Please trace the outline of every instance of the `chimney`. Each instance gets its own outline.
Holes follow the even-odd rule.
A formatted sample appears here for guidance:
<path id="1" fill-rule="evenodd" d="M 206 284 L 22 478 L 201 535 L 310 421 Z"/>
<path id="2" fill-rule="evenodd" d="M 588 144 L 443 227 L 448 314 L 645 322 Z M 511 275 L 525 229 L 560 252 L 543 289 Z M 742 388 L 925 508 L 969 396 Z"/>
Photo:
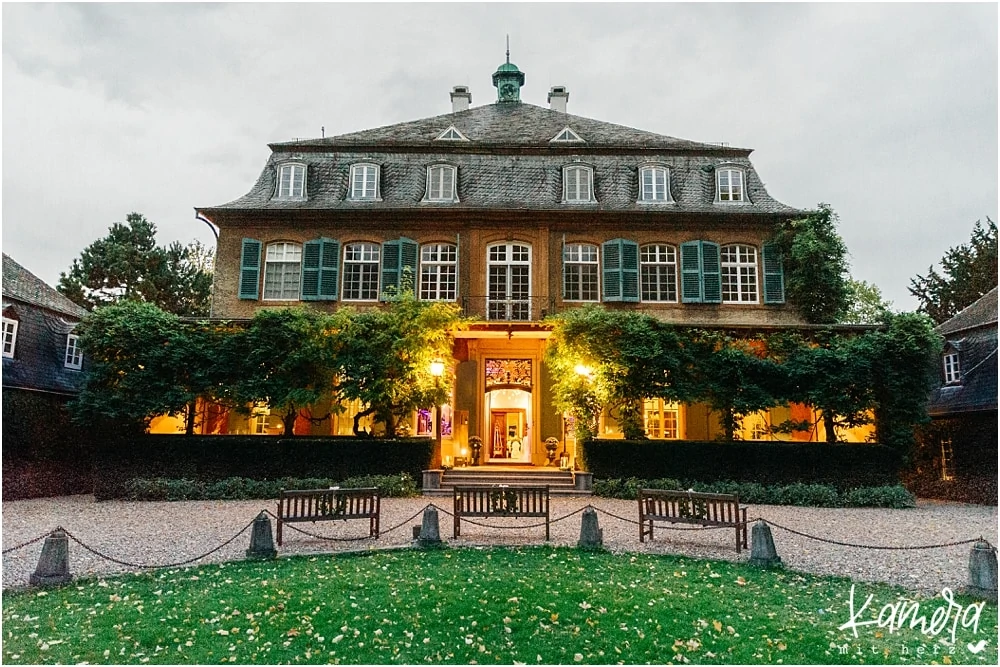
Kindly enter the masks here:
<path id="1" fill-rule="evenodd" d="M 569 94 L 565 86 L 553 86 L 548 95 L 548 99 L 551 109 L 559 112 L 566 113 Z"/>
<path id="2" fill-rule="evenodd" d="M 472 100 L 471 92 L 467 86 L 454 86 L 450 95 L 452 106 L 452 113 L 468 110 L 470 108 Z"/>

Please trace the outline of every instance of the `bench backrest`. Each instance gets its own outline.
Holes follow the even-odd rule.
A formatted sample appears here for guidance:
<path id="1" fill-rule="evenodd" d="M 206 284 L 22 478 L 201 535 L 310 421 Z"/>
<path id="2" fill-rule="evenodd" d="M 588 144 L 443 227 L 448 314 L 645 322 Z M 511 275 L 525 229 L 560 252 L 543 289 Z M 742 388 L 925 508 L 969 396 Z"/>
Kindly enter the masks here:
<path id="1" fill-rule="evenodd" d="M 549 512 L 549 486 L 505 486 L 477 485 L 475 486 L 454 486 L 454 510 L 456 515 L 485 517 L 492 516 L 528 517 L 547 517 Z"/>
<path id="2" fill-rule="evenodd" d="M 374 517 L 378 514 L 380 505 L 380 493 L 378 488 L 340 489 L 282 490 L 279 497 L 279 515 L 286 520 L 291 520 L 317 517 L 360 518 Z"/>
<path id="3" fill-rule="evenodd" d="M 641 489 L 638 496 L 640 517 L 659 517 L 704 524 L 732 524 L 741 522 L 738 495 L 646 489 Z"/>

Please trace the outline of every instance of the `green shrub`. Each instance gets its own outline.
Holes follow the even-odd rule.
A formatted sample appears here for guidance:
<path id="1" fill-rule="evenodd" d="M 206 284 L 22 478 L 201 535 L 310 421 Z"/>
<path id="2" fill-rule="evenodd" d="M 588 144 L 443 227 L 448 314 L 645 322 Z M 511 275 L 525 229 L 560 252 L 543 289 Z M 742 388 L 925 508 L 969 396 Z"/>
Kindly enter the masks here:
<path id="1" fill-rule="evenodd" d="M 126 484 L 126 496 L 128 500 L 157 501 L 199 500 L 205 499 L 224 500 L 274 499 L 278 497 L 281 489 L 291 490 L 302 489 L 323 489 L 335 486 L 347 488 L 378 487 L 384 497 L 412 497 L 420 494 L 413 478 L 407 472 L 394 475 L 374 475 L 354 477 L 339 481 L 329 478 L 298 478 L 286 477 L 274 480 L 258 480 L 240 477 L 232 477 L 212 482 L 202 482 L 189 479 L 155 478 L 132 478 Z"/>
<path id="2" fill-rule="evenodd" d="M 772 504 L 800 506 L 823 507 L 840 507 L 840 499 L 839 494 L 835 487 L 827 485 L 795 483 L 784 486 L 772 487 L 771 492 L 773 496 Z"/>
<path id="3" fill-rule="evenodd" d="M 851 489 L 843 494 L 843 501 L 845 506 L 854 507 L 874 507 L 907 508 L 916 507 L 915 497 L 903 487 L 897 486 L 864 487 Z"/>

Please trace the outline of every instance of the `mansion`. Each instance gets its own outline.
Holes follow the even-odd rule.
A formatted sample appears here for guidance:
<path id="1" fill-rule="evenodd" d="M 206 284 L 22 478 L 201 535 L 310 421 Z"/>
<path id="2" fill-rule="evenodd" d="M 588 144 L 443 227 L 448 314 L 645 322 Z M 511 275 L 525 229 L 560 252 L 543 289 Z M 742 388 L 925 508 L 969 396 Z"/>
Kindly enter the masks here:
<path id="1" fill-rule="evenodd" d="M 640 311 L 679 325 L 757 331 L 804 327 L 799 311 L 785 300 L 782 259 L 770 241 L 777 224 L 806 214 L 771 197 L 750 160 L 751 149 L 690 141 L 569 114 L 567 88 L 551 87 L 546 108 L 520 101 L 526 75 L 508 60 L 492 75 L 497 101 L 474 108 L 469 87 L 453 87 L 450 113 L 343 135 L 270 144 L 271 156 L 248 194 L 226 204 L 197 208 L 198 216 L 218 230 L 212 318 L 250 319 L 258 309 L 305 305 L 330 312 L 342 306 L 375 307 L 398 289 L 411 288 L 419 299 L 455 302 L 475 323 L 455 335 L 453 358 L 445 363 L 455 382 L 450 404 L 415 412 L 408 433 L 441 438 L 441 458 L 459 457 L 472 435 L 483 439 L 483 463 L 544 463 L 546 439 L 572 440 L 572 429 L 553 405 L 544 354 L 550 331 L 544 318 L 589 303 Z M 650 438 L 712 440 L 722 431 L 709 407 L 650 400 L 644 406 L 645 427 Z M 202 421 L 204 433 L 279 433 L 280 418 L 258 409 L 254 415 L 221 414 Z M 745 418 L 743 439 L 773 438 L 767 425 L 791 419 L 817 421 L 807 406 L 792 406 Z M 302 434 L 350 435 L 354 416 L 363 406 L 355 406 L 318 424 L 302 419 Z M 823 441 L 822 423 L 780 438 Z M 621 437 L 612 414 L 601 418 L 601 437 Z M 175 430 L 171 418 L 160 418 L 150 427 L 155 433 Z M 841 434 L 848 440 L 863 441 L 869 430 Z"/>

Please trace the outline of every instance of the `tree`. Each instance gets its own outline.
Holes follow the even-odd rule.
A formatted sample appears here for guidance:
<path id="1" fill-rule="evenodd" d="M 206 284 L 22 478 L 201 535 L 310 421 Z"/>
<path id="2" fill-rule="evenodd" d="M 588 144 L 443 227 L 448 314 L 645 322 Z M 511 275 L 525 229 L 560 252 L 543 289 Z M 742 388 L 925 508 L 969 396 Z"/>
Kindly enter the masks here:
<path id="1" fill-rule="evenodd" d="M 926 313 L 936 324 L 942 324 L 998 285 L 998 231 L 996 223 L 988 217 L 985 227 L 978 219 L 975 223 L 969 243 L 950 248 L 941 260 L 943 275 L 938 273 L 932 264 L 926 276 L 919 275 L 912 279 L 909 289 L 910 293 L 921 301 L 918 312 Z"/>
<path id="2" fill-rule="evenodd" d="M 442 404 L 450 394 L 450 372 L 438 378 L 430 374 L 431 362 L 452 358 L 452 332 L 462 325 L 459 308 L 454 304 L 418 301 L 408 290 L 390 299 L 387 307 L 359 312 L 344 310 L 337 312 L 343 322 L 342 339 L 336 364 L 337 393 L 341 400 L 358 400 L 363 407 L 354 417 L 354 433 L 361 436 L 360 419 L 372 414 L 376 422 L 383 424 L 385 437 L 395 437 L 397 419 L 415 409 Z"/>
<path id="3" fill-rule="evenodd" d="M 106 237 L 97 240 L 83 250 L 79 258 L 74 259 L 69 271 L 61 273 L 57 289 L 77 304 L 89 309 L 129 300 L 152 303 L 171 313 L 183 316 L 199 316 L 209 314 L 212 276 L 210 251 L 197 242 L 184 246 L 177 241 L 165 248 L 155 245 L 156 226 L 141 214 L 133 212 L 127 215 L 125 223 L 113 223 Z"/>
<path id="4" fill-rule="evenodd" d="M 83 388 L 69 406 L 78 420 L 90 422 L 96 417 L 144 431 L 152 418 L 162 414 L 186 413 L 187 432 L 192 434 L 195 423 L 194 403 L 198 397 L 213 394 L 220 380 L 215 354 L 223 330 L 209 324 L 182 324 L 177 316 L 165 312 L 153 304 L 130 301 L 99 308 L 85 318 L 77 328 L 81 346 L 88 361 Z"/>
<path id="5" fill-rule="evenodd" d="M 854 324 L 880 324 L 891 311 L 892 303 L 883 299 L 880 289 L 875 285 L 866 281 L 850 278 L 846 281 L 847 289 L 847 308 L 840 320 L 841 323 Z"/>
<path id="6" fill-rule="evenodd" d="M 821 324 L 838 322 L 848 308 L 847 263 L 847 249 L 836 228 L 838 217 L 829 205 L 821 203 L 817 209 L 804 218 L 780 224 L 775 234 L 775 242 L 781 250 L 785 272 L 785 291 L 788 300 L 796 305 L 807 322 Z"/>

